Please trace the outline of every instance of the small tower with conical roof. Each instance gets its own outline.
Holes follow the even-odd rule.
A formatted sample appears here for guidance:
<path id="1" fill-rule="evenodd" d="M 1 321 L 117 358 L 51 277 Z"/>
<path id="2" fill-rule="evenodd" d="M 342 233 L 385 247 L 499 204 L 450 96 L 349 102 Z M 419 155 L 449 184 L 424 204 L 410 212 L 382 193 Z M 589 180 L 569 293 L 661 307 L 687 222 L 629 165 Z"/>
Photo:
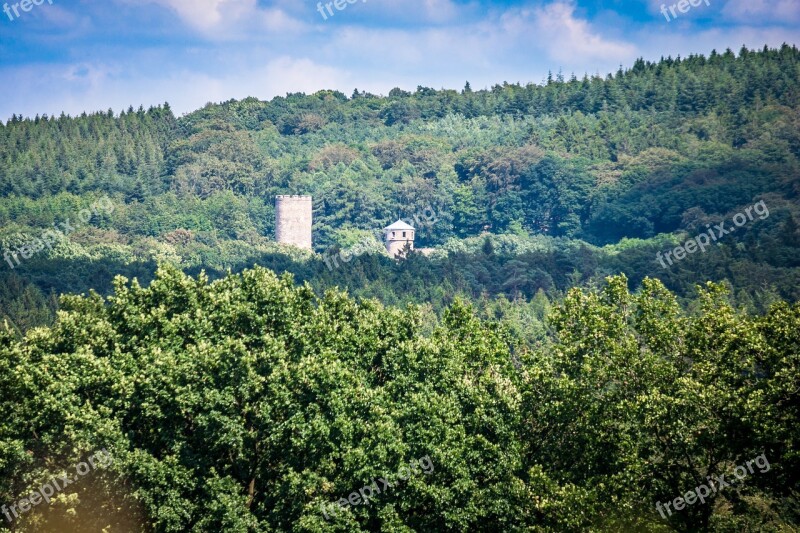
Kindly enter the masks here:
<path id="1" fill-rule="evenodd" d="M 387 251 L 391 257 L 395 258 L 404 256 L 406 244 L 408 244 L 409 249 L 413 250 L 414 246 L 415 228 L 401 220 L 399 220 L 384 229 L 385 243 Z"/>

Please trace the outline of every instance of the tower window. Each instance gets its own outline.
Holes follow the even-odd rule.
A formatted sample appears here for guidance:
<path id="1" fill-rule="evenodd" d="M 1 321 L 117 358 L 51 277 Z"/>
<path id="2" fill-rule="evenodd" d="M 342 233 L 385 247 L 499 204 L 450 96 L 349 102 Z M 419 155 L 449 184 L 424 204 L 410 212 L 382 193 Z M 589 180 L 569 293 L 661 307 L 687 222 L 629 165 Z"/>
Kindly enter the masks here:
<path id="1" fill-rule="evenodd" d="M 404 231 L 402 235 L 405 239 L 406 236 L 406 232 Z"/>
<path id="2" fill-rule="evenodd" d="M 395 233 L 393 230 L 392 235 L 392 237 L 395 237 Z"/>

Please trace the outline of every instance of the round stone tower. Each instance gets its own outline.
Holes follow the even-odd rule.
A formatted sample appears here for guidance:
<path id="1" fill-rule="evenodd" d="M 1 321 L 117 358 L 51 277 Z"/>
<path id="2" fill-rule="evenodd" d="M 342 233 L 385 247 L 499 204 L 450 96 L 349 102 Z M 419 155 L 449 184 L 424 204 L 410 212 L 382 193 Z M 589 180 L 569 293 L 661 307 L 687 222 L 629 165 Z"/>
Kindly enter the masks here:
<path id="1" fill-rule="evenodd" d="M 312 197 L 299 195 L 277 195 L 276 200 L 276 219 L 275 230 L 277 242 L 291 245 L 310 250 L 312 249 Z"/>
<path id="2" fill-rule="evenodd" d="M 413 250 L 415 233 L 415 228 L 401 220 L 399 220 L 384 229 L 386 250 L 392 258 L 403 257 L 406 244 Z"/>

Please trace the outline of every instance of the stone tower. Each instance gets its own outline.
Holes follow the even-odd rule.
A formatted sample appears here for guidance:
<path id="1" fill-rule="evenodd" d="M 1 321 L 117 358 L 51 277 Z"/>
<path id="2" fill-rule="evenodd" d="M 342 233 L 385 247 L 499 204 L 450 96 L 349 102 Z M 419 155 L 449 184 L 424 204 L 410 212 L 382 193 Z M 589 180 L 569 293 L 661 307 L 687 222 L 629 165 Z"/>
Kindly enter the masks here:
<path id="1" fill-rule="evenodd" d="M 276 200 L 276 213 L 275 236 L 277 242 L 296 246 L 300 248 L 312 250 L 312 197 L 299 195 L 277 195 Z"/>
<path id="2" fill-rule="evenodd" d="M 414 244 L 415 228 L 401 220 L 399 220 L 383 229 L 385 236 L 385 244 L 387 251 L 391 257 L 395 258 L 403 255 L 406 244 L 413 250 Z"/>

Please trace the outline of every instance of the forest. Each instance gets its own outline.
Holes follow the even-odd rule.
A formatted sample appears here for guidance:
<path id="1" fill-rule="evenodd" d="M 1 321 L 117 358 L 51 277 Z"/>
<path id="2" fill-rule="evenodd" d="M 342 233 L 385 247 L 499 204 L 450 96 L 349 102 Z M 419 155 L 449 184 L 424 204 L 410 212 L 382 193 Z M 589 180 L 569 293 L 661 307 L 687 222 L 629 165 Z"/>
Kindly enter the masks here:
<path id="1" fill-rule="evenodd" d="M 482 321 L 468 302 L 458 299 L 438 318 L 422 306 L 388 307 L 373 299 L 356 300 L 334 288 L 317 297 L 311 287 L 258 266 L 211 282 L 206 275 L 192 277 L 165 265 L 146 289 L 136 282 L 117 277 L 112 296 L 65 296 L 55 326 L 35 329 L 20 343 L 6 330 L 0 339 L 0 407 L 6 415 L 0 425 L 0 499 L 11 503 L 99 449 L 107 450 L 114 462 L 83 477 L 40 512 L 21 515 L 21 531 L 792 531 L 798 524 L 800 337 L 800 304 L 776 303 L 766 315 L 752 316 L 733 306 L 724 285 L 704 284 L 696 310 L 687 314 L 661 282 L 647 278 L 638 293 L 630 293 L 625 276 L 610 277 L 600 290 L 572 288 L 551 312 L 552 337 L 530 348 L 499 321 Z M 370 503 L 328 514 L 324 508 L 380 476 L 393 486 Z M 704 501 L 660 517 L 657 507 L 718 476 L 729 478 Z M 402 465 L 422 456 L 430 459 L 430 473 L 401 477 Z M 735 467 L 757 459 L 760 466 L 739 482 Z"/>
<path id="2" fill-rule="evenodd" d="M 551 74 L 539 84 L 499 84 L 483 89 L 394 89 L 387 95 L 330 91 L 213 103 L 178 118 L 169 106 L 31 117 L 14 116 L 0 127 L 0 405 L 0 504 L 16 502 L 101 449 L 114 461 L 83 476 L 47 504 L 0 525 L 13 531 L 788 531 L 800 527 L 798 432 L 800 396 L 800 53 L 794 45 L 637 62 L 606 77 Z M 313 252 L 274 242 L 276 194 L 313 195 Z M 322 508 L 424 456 L 434 470 L 398 481 L 372 503 L 325 515 Z M 416 251 L 400 262 L 385 255 L 375 232 L 399 218 L 418 221 Z M 735 481 L 680 511 L 674 501 L 719 475 Z M 685 248 L 722 223 L 731 230 L 700 250 L 664 264 L 662 253 Z M 769 465 L 740 479 L 732 473 L 757 458 Z M 325 258 L 356 248 L 360 253 L 333 266 Z"/>

